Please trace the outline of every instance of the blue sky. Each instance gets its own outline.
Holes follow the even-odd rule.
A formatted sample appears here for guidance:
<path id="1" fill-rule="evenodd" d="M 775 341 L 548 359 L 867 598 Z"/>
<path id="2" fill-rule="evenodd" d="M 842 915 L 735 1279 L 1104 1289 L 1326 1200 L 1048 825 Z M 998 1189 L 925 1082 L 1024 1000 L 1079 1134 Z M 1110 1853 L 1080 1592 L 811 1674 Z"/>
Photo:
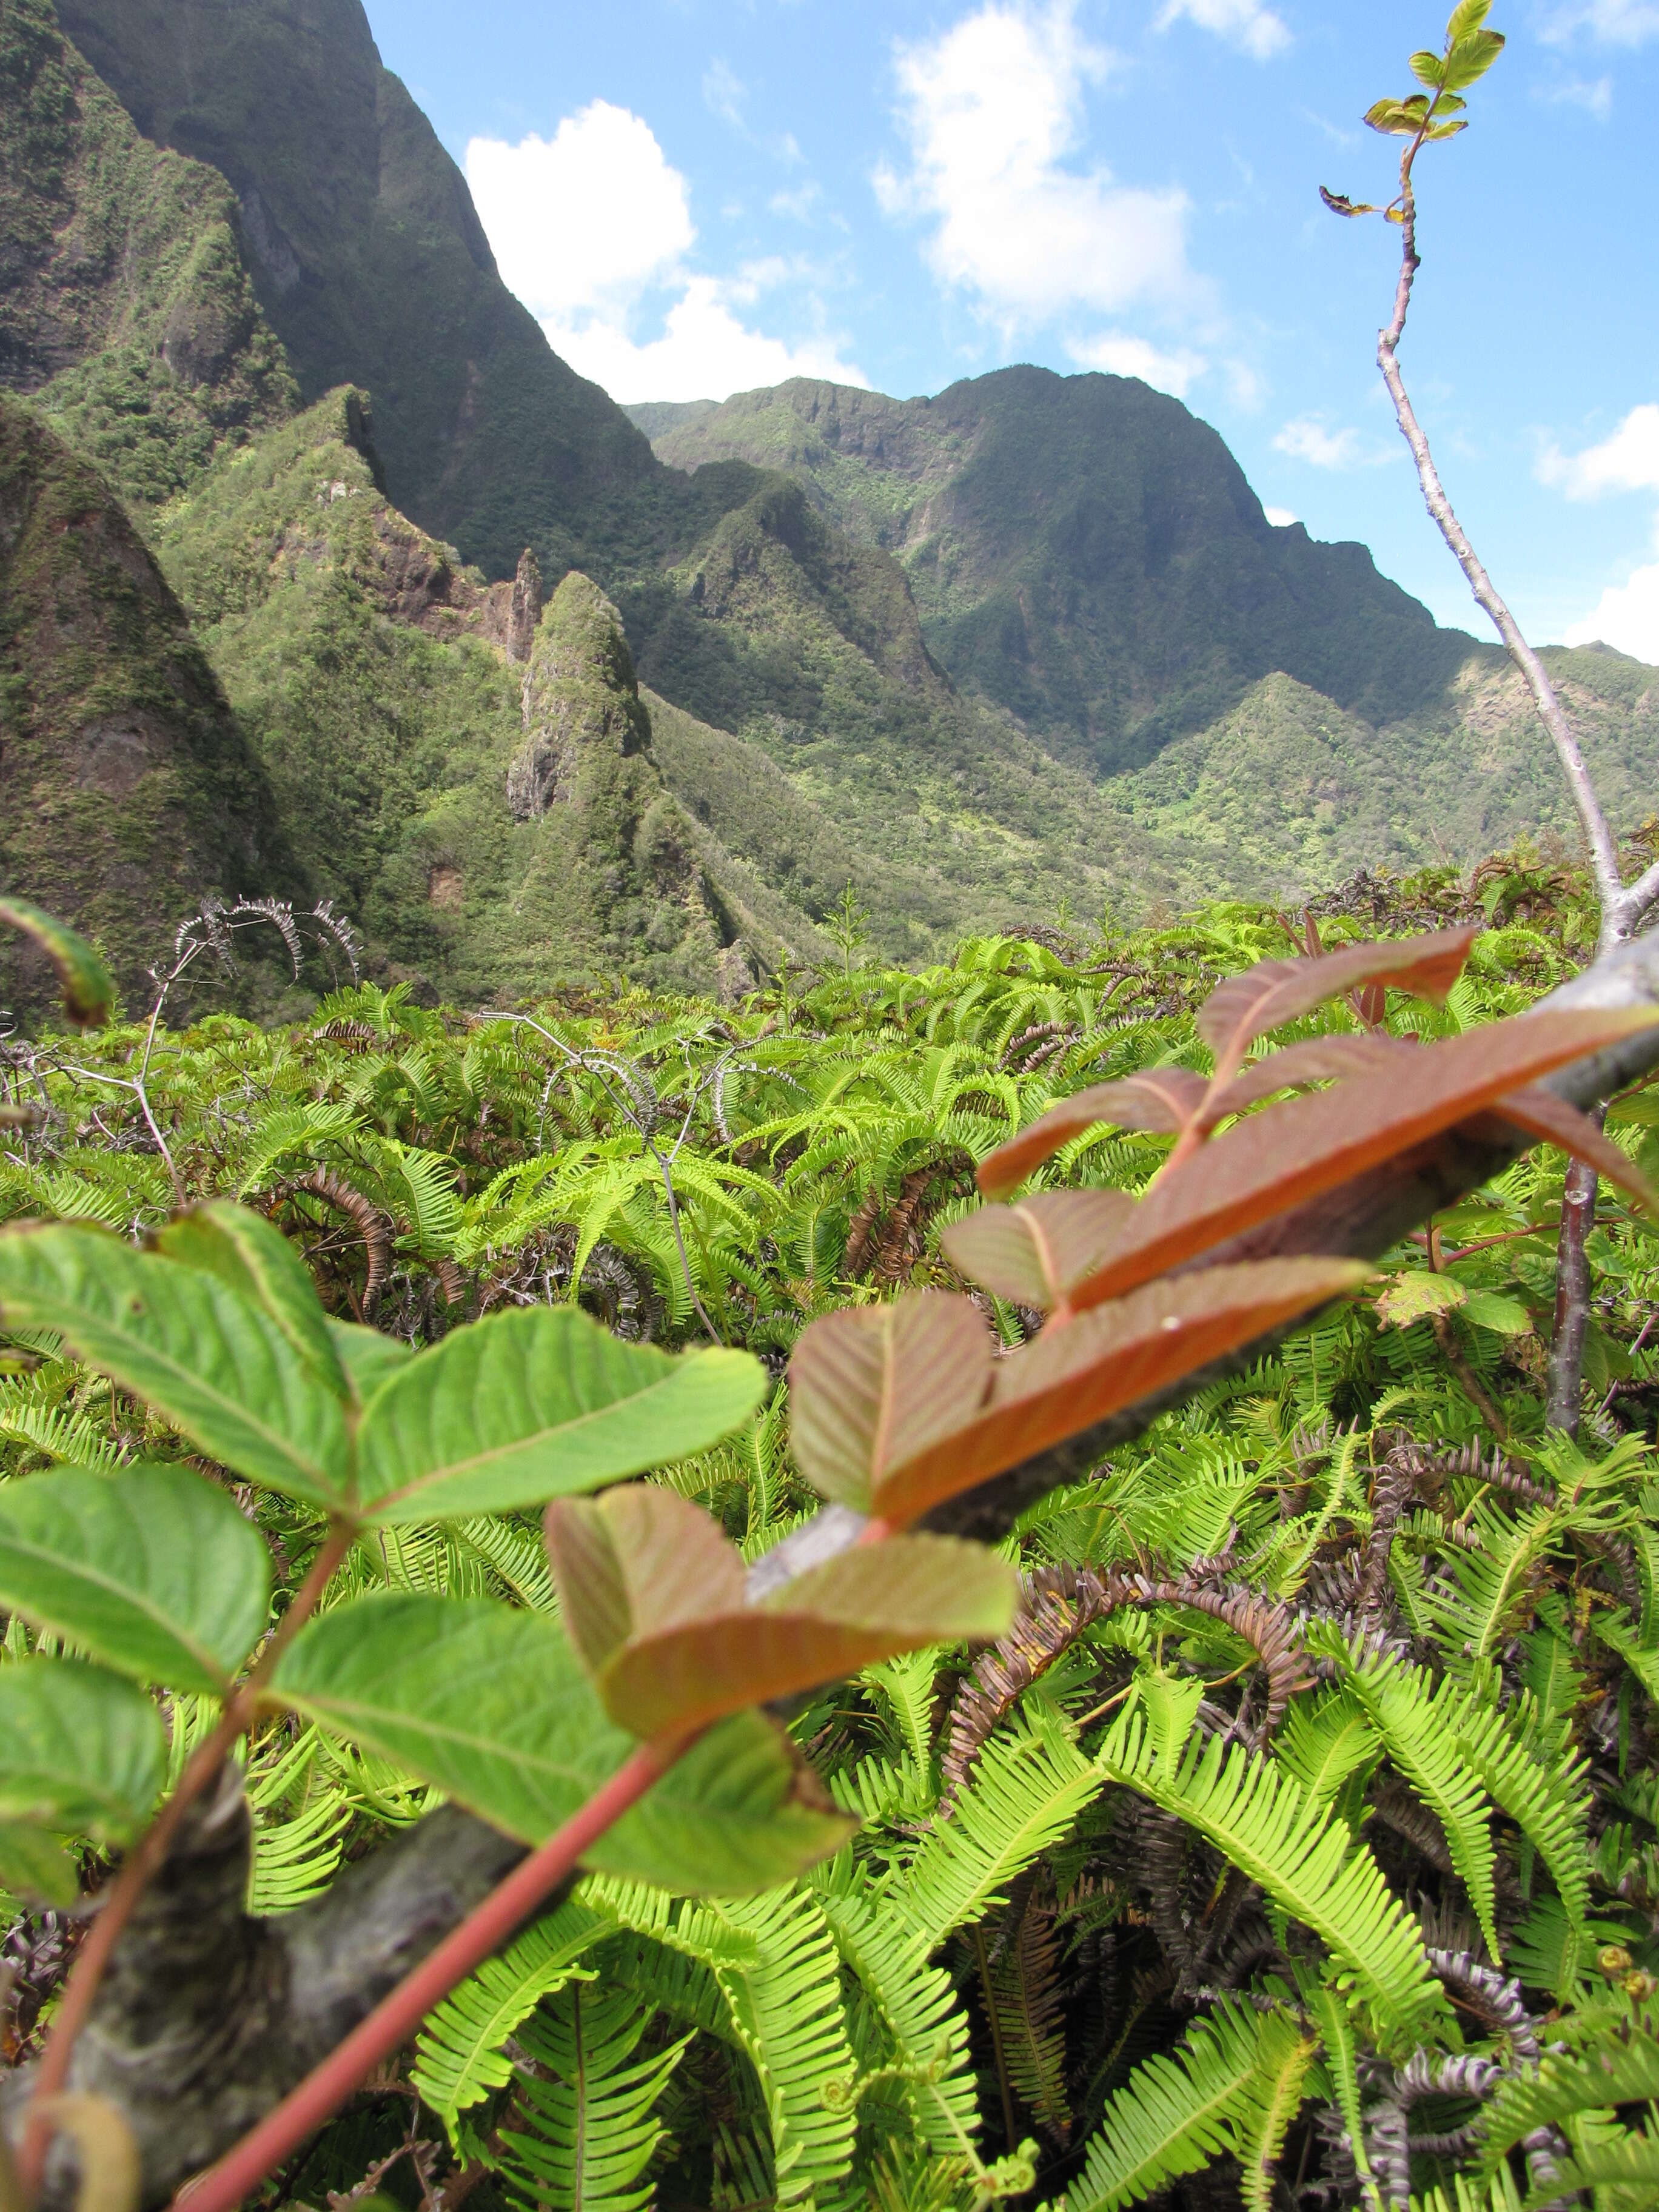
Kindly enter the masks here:
<path id="1" fill-rule="evenodd" d="M 1406 54 L 1442 39 L 1440 0 L 367 0 L 376 40 L 467 173 L 504 275 L 568 359 L 622 399 L 710 398 L 809 373 L 910 397 L 1014 361 L 1146 375 L 1218 427 L 1267 507 L 1326 538 L 1356 538 L 1443 620 L 1481 627 L 1458 574 L 1427 520 L 1373 360 L 1397 264 L 1396 233 L 1326 215 L 1316 186 L 1385 199 L 1391 149 L 1357 120 L 1373 98 L 1410 89 Z M 1424 265 L 1402 359 L 1455 501 L 1497 580 L 1539 641 L 1598 635 L 1659 663 L 1659 296 L 1653 115 L 1659 110 L 1659 0 L 1499 0 L 1492 18 L 1510 47 L 1471 98 L 1472 129 L 1420 166 Z"/>

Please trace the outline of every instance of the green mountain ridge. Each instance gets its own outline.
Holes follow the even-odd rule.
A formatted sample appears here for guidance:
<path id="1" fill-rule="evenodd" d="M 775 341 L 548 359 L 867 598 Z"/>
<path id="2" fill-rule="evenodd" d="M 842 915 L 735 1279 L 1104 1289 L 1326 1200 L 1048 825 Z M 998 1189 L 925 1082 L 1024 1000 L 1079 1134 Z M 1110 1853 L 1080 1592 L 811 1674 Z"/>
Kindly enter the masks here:
<path id="1" fill-rule="evenodd" d="M 154 556 L 166 580 L 143 650 L 94 643 L 78 678 L 87 698 L 150 700 L 171 640 L 190 640 L 203 702 L 172 702 L 199 768 L 178 783 L 151 878 L 100 906 L 96 866 L 51 872 L 45 806 L 4 848 L 5 882 L 114 927 L 122 958 L 154 957 L 189 886 L 325 892 L 362 924 L 376 970 L 477 1000 L 580 976 L 732 991 L 779 957 L 828 957 L 822 923 L 850 880 L 888 957 L 925 960 L 963 934 L 1110 904 L 1127 914 L 1225 891 L 1292 898 L 1365 866 L 1469 859 L 1531 829 L 1571 827 L 1551 757 L 1504 656 L 1435 623 L 1354 547 L 1273 528 L 1215 431 L 1133 380 L 1013 368 L 913 402 L 803 381 L 715 404 L 621 410 L 562 362 L 501 283 L 460 174 L 376 49 L 355 0 L 12 0 L 0 19 L 0 378 L 39 426 L 104 534 L 67 533 L 68 593 L 96 594 L 123 502 L 134 560 Z M 1553 656 L 1613 810 L 1627 826 L 1650 811 L 1659 732 L 1655 672 L 1605 651 Z M 76 714 L 52 691 L 52 622 L 33 587 L 10 593 L 4 744 L 50 724 L 58 758 L 78 760 Z"/>

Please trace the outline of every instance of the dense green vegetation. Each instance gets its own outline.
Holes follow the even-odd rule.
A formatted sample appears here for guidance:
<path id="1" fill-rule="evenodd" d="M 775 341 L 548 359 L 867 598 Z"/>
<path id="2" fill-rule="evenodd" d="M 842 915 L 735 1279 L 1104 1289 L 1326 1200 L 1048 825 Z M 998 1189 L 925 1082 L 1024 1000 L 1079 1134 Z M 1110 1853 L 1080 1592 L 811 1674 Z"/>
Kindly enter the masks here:
<path id="1" fill-rule="evenodd" d="M 1563 1162 L 1543 1150 L 1397 1248 L 1364 1292 L 1033 1506 L 1002 1550 L 1026 1574 L 1030 1610 L 992 1656 L 946 1648 L 877 1663 L 796 1713 L 789 1729 L 859 1832 L 809 1875 L 754 1897 L 693 1903 L 597 1871 L 439 2008 L 407 2064 L 325 2134 L 283 2187 L 301 2203 L 374 2173 L 404 2203 L 452 2160 L 486 2202 L 574 2203 L 599 2174 L 669 2205 L 968 2206 L 1037 2191 L 1079 2212 L 1176 2189 L 1179 2203 L 1392 2203 L 1512 2204 L 1571 2155 L 1585 2178 L 1644 2175 L 1647 2149 L 1611 2116 L 1659 2092 L 1649 2026 L 1658 1820 L 1651 1792 L 1659 1287 L 1651 1224 L 1612 1194 L 1591 1242 L 1598 1293 L 1577 1441 L 1543 1432 L 1541 1383 Z M 416 1346 L 446 1341 L 475 1316 L 580 1304 L 629 1344 L 745 1346 L 775 1375 L 815 1317 L 960 1276 L 945 1246 L 974 1212 L 974 1167 L 1080 1085 L 1209 1063 L 1193 1012 L 1218 978 L 1301 945 L 1303 920 L 1234 905 L 1154 933 L 967 942 L 946 967 L 792 975 L 736 1008 L 650 994 L 565 994 L 513 1021 L 416 1007 L 405 990 L 346 985 L 286 1030 L 216 1016 L 157 1036 L 138 1097 L 142 1024 L 8 1049 L 15 1109 L 0 1177 L 4 1212 L 154 1231 L 184 1197 L 240 1196 L 286 1231 L 334 1314 Z M 1585 957 L 1595 925 L 1580 880 L 1523 851 L 1477 875 L 1363 879 L 1316 909 L 1325 948 L 1474 915 L 1492 922 L 1442 1011 L 1395 994 L 1394 1031 L 1446 1037 L 1528 1006 Z M 255 1911 L 293 1910 L 432 1803 L 432 1771 L 296 1696 L 301 1711 L 257 1726 L 246 1752 Z M 532 1520 L 511 1510 L 370 1531 L 336 1571 L 329 1611 L 375 1589 L 555 1608 Z M 0 1389 L 7 1497 L 65 1461 L 108 1468 L 180 1455 L 173 1428 L 40 1342 Z M 811 1510 L 781 1384 L 750 1425 L 654 1478 L 707 1510 L 752 1560 Z M 1063 1146 L 1035 1187 L 1141 1193 L 1170 1141 L 1097 1125 Z M 245 1494 L 280 1587 L 296 1588 L 324 1534 L 316 1506 L 265 1489 Z M 39 1915 L 20 1922 L 14 2038 L 28 2050 L 57 1956 Z M 1617 1101 L 1608 1127 L 1632 1162 L 1659 1173 L 1652 1088 Z M 1018 1346 L 1041 1318 L 1010 1296 L 979 1291 L 987 1328 Z M 207 1702 L 177 1691 L 161 1701 L 179 1749 L 206 1729 Z M 1280 1043 L 1357 1028 L 1340 999 L 1278 1033 Z M 1628 2089 L 1600 2083 L 1590 2060 L 1608 2044 L 1628 2053 Z M 14 1618 L 7 1653 L 54 1648 Z"/>

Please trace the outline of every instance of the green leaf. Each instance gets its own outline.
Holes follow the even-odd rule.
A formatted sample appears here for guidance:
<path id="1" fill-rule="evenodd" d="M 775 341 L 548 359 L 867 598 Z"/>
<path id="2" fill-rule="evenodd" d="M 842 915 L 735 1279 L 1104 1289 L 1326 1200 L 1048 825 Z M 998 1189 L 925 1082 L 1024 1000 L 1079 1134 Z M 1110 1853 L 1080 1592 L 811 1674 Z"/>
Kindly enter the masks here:
<path id="1" fill-rule="evenodd" d="M 58 975 L 65 1015 L 75 1026 L 83 1029 L 101 1024 L 109 1019 L 115 995 L 115 984 L 100 957 L 77 933 L 27 899 L 0 896 L 0 921 L 27 934 L 50 958 Z"/>
<path id="2" fill-rule="evenodd" d="M 166 1744 L 161 1718 L 153 1702 L 135 1686 L 100 1668 L 76 1661 L 36 1657 L 0 1665 L 0 1821 L 23 1822 L 116 1844 L 129 1840 L 149 1811 L 166 1777 Z"/>
<path id="3" fill-rule="evenodd" d="M 706 1449 L 749 1418 L 767 1384 L 763 1366 L 748 1353 L 715 1350 L 675 1355 L 622 1341 L 575 1309 L 526 1308 L 459 1329 L 385 1382 L 367 1407 L 359 1441 L 360 1494 L 368 1520 L 385 1526 L 509 1510 L 591 1489 Z"/>
<path id="4" fill-rule="evenodd" d="M 14 1896 L 60 1908 L 72 1905 L 79 1893 L 80 1880 L 76 1863 L 58 1838 L 37 1827 L 20 1823 L 0 1823 L 0 1886 Z"/>
<path id="5" fill-rule="evenodd" d="M 1532 1320 L 1528 1310 L 1517 1300 L 1488 1290 L 1471 1290 L 1466 1295 L 1462 1308 L 1469 1321 L 1504 1336 L 1520 1336 L 1531 1332 Z"/>
<path id="6" fill-rule="evenodd" d="M 181 1466 L 138 1466 L 110 1474 L 70 1468 L 13 1482 L 0 1490 L 0 1605 L 67 1638 L 108 1665 L 143 1682 L 211 1694 L 223 1692 L 266 1625 L 270 1577 L 265 1543 L 227 1495 L 204 1477 Z"/>
<path id="7" fill-rule="evenodd" d="M 403 1369 L 413 1356 L 413 1346 L 371 1327 L 341 1322 L 330 1316 L 327 1321 L 328 1335 L 342 1367 L 349 1392 L 360 1407 L 365 1404 L 392 1375 Z"/>
<path id="8" fill-rule="evenodd" d="M 1460 92 L 1485 75 L 1501 53 L 1506 42 L 1503 34 L 1482 27 L 1457 39 L 1446 58 L 1442 82 L 1447 92 Z"/>
<path id="9" fill-rule="evenodd" d="M 494 1603 L 399 1593 L 376 1595 L 337 1608 L 307 1625 L 281 1661 L 270 1691 L 301 1712 L 422 1777 L 510 1834 L 538 1844 L 566 1821 L 629 1757 L 636 1741 L 609 1719 L 562 1632 L 547 1618 Z M 703 1738 L 585 1857 L 585 1864 L 681 1889 L 730 1891 L 783 1881 L 844 1840 L 849 1824 L 824 1808 L 782 1738 L 756 1714 L 738 1716 Z"/>
<path id="10" fill-rule="evenodd" d="M 1447 24 L 1446 43 L 1449 48 L 1468 34 L 1481 28 L 1490 14 L 1493 0 L 1461 0 L 1453 9 Z"/>
<path id="11" fill-rule="evenodd" d="M 348 1384 L 326 1315 L 304 1261 L 288 1238 L 260 1214 L 222 1199 L 195 1206 L 177 1216 L 152 1238 L 153 1247 L 166 1257 L 212 1274 L 264 1311 L 331 1390 L 344 1397 Z"/>
<path id="12" fill-rule="evenodd" d="M 783 1730 L 763 1714 L 752 1711 L 733 1715 L 713 1727 L 672 1766 L 645 1799 L 586 1855 L 585 1863 L 601 1870 L 684 1893 L 732 1897 L 768 1891 L 794 1879 L 842 1847 L 859 1824 L 838 1812 Z"/>
<path id="13" fill-rule="evenodd" d="M 208 1455 L 254 1481 L 326 1507 L 343 1500 L 349 1458 L 343 1406 L 268 1316 L 213 1275 L 135 1250 L 109 1231 L 83 1222 L 0 1230 L 0 1316 L 7 1325 L 56 1329 L 68 1349 L 165 1415 Z"/>
<path id="14" fill-rule="evenodd" d="M 1443 58 L 1428 50 L 1421 50 L 1410 56 L 1409 66 L 1419 82 L 1432 89 L 1440 88 L 1443 69 Z"/>

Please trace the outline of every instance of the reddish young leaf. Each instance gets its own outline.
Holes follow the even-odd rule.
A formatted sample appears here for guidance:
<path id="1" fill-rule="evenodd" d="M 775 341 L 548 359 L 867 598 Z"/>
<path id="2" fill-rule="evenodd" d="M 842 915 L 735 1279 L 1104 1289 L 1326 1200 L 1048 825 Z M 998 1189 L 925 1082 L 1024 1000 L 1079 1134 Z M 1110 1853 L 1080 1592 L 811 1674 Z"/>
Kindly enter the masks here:
<path id="1" fill-rule="evenodd" d="M 641 1623 L 659 1630 L 708 1613 L 738 1608 L 744 1602 L 744 1571 L 741 1556 L 708 1514 L 676 1493 L 635 1483 L 622 1486 L 601 1498 L 573 1498 L 552 1501 L 544 1515 L 544 1541 L 561 1597 L 564 1625 L 587 1671 L 596 1678 Z"/>
<path id="2" fill-rule="evenodd" d="M 1134 1211 L 1134 1202 L 1127 1194 L 1108 1189 L 1041 1192 L 1011 1207 L 989 1206 L 950 1226 L 940 1237 L 942 1250 L 958 1271 L 1006 1298 L 1045 1311 L 1064 1301 L 1073 1285 L 1097 1270 Z"/>
<path id="3" fill-rule="evenodd" d="M 789 1364 L 792 1439 L 796 1462 L 809 1481 L 825 1497 L 867 1511 L 872 1490 L 889 1467 L 921 1452 L 936 1437 L 948 1434 L 981 1400 L 988 1386 L 993 1347 L 984 1321 L 968 1298 L 926 1292 L 885 1304 L 834 1313 L 814 1322 L 799 1340 Z"/>
<path id="4" fill-rule="evenodd" d="M 1659 1006 L 1531 1012 L 1419 1048 L 1413 1053 L 1410 1082 L 1340 1083 L 1332 1091 L 1294 1099 L 1245 1120 L 1170 1171 L 1144 1198 L 1104 1268 L 1073 1293 L 1073 1306 L 1091 1306 L 1122 1294 L 1233 1237 L 1332 1189 L 1482 1110 L 1538 1077 L 1645 1028 L 1659 1025 Z"/>
<path id="5" fill-rule="evenodd" d="M 874 1492 L 873 1510 L 891 1526 L 903 1527 L 940 1503 L 1136 1402 L 1257 1336 L 1359 1285 L 1369 1273 L 1363 1264 L 1313 1257 L 1215 1267 L 1153 1284 L 1122 1300 L 1045 1330 L 1030 1344 L 995 1364 L 986 1403 L 956 1431 L 892 1468 Z"/>
<path id="6" fill-rule="evenodd" d="M 745 1604 L 742 1558 L 706 1513 L 672 1491 L 640 1484 L 592 1499 L 558 1500 L 548 1513 L 549 1549 L 567 1620 L 573 1621 L 586 1601 L 579 1578 L 607 1548 L 612 1556 L 604 1579 L 628 1592 L 623 1635 L 609 1642 L 595 1664 L 588 1644 L 578 1643 L 611 1718 L 644 1738 L 678 1735 L 732 1712 L 834 1680 L 877 1661 L 939 1642 L 993 1640 L 1011 1626 L 1020 1589 L 1017 1572 L 987 1550 L 951 1539 L 916 1535 L 855 1548 L 809 1571 L 756 1606 Z"/>
<path id="7" fill-rule="evenodd" d="M 1659 1218 L 1659 1194 L 1642 1170 L 1579 1109 L 1540 1086 L 1530 1085 L 1502 1097 L 1492 1110 L 1502 1119 L 1551 1144 L 1595 1169 L 1602 1178 L 1624 1189 L 1652 1216 Z"/>
<path id="8" fill-rule="evenodd" d="M 1218 986 L 1198 1012 L 1197 1031 L 1214 1053 L 1218 1080 L 1231 1076 L 1253 1038 L 1297 1018 L 1324 1001 L 1365 983 L 1393 984 L 1436 1001 L 1443 1000 L 1461 973 L 1481 924 L 1473 924 L 1414 939 L 1355 945 L 1312 960 L 1268 960 Z"/>
<path id="9" fill-rule="evenodd" d="M 1093 1085 L 1056 1103 L 1020 1135 L 992 1153 L 978 1170 L 979 1188 L 988 1198 L 1000 1198 L 1015 1188 L 1029 1172 L 1075 1137 L 1101 1122 L 1157 1133 L 1174 1133 L 1183 1129 L 1201 1104 L 1209 1087 L 1205 1078 L 1190 1071 L 1171 1066 L 1148 1070 L 1130 1078 Z"/>
<path id="10" fill-rule="evenodd" d="M 1304 1087 L 1316 1082 L 1393 1072 L 1401 1057 L 1418 1049 L 1414 1043 L 1382 1036 L 1338 1032 L 1296 1042 L 1245 1067 L 1206 1098 L 1197 1124 L 1204 1131 L 1284 1089 Z"/>

